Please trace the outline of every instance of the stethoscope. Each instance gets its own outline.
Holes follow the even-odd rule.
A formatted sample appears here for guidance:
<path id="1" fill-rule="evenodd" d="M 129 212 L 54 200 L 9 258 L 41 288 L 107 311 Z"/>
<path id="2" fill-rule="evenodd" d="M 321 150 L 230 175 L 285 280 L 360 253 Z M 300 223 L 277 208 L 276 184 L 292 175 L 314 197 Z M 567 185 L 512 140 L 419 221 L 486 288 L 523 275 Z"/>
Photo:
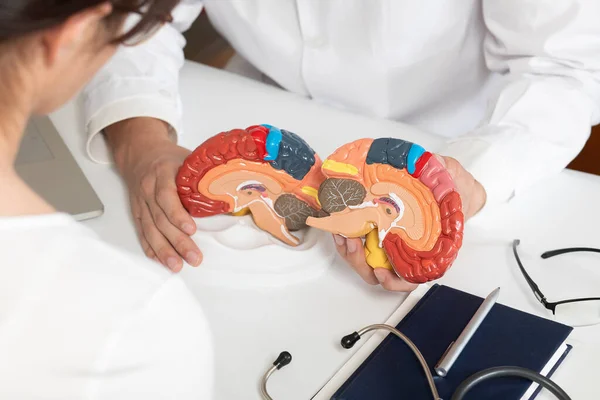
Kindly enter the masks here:
<path id="1" fill-rule="evenodd" d="M 532 381 L 540 385 L 556 396 L 560 400 L 572 400 L 565 391 L 550 379 L 532 370 L 520 367 L 508 366 L 500 366 L 487 369 L 476 373 L 462 382 L 452 396 L 451 400 L 462 400 L 467 393 L 475 386 L 484 381 L 495 378 L 506 377 L 521 377 Z M 434 400 L 442 400 L 439 395 L 435 385 L 433 376 L 422 354 L 413 342 L 398 330 L 390 325 L 384 324 L 375 324 L 363 328 L 358 331 L 345 336 L 341 340 L 341 345 L 346 349 L 351 349 L 361 338 L 366 333 L 377 330 L 386 330 L 403 340 L 413 352 L 418 359 L 425 374 Z M 283 351 L 278 357 L 270 368 L 264 375 L 261 382 L 261 394 L 264 400 L 273 400 L 267 390 L 267 382 L 273 373 L 291 363 L 292 357 L 289 352 Z"/>

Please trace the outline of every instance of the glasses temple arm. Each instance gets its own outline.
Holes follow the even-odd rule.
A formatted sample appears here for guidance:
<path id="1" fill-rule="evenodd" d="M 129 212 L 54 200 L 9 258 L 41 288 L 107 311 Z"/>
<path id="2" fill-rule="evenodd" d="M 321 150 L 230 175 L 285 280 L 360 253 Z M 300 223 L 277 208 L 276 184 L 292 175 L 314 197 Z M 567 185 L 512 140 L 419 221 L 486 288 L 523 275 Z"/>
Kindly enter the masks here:
<path id="1" fill-rule="evenodd" d="M 527 272 L 524 267 L 521 261 L 517 251 L 517 247 L 520 243 L 519 239 L 513 240 L 513 252 L 518 265 L 522 273 L 528 284 L 538 299 L 546 306 L 547 302 L 545 295 L 541 291 L 538 286 L 533 280 Z"/>
<path id="2" fill-rule="evenodd" d="M 573 248 L 566 248 L 553 250 L 544 252 L 541 256 L 541 258 L 545 259 L 559 255 L 568 253 L 579 252 L 591 252 L 600 253 L 600 249 L 595 248 L 581 247 L 575 247 Z"/>

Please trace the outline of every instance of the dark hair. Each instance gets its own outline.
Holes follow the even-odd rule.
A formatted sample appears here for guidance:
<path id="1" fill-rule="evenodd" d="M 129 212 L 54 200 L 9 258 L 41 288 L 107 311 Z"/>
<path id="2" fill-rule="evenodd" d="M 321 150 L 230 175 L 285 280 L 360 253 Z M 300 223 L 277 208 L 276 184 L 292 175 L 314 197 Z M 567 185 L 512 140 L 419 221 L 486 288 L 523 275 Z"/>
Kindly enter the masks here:
<path id="1" fill-rule="evenodd" d="M 109 1 L 113 7 L 112 13 L 106 17 L 106 22 L 120 27 L 126 16 L 130 14 L 137 14 L 141 17 L 134 26 L 114 41 L 119 42 L 128 42 L 144 36 L 153 31 L 164 23 L 171 21 L 171 13 L 180 0 L 0 0 L 0 41 L 16 38 L 60 24 L 76 13 Z"/>

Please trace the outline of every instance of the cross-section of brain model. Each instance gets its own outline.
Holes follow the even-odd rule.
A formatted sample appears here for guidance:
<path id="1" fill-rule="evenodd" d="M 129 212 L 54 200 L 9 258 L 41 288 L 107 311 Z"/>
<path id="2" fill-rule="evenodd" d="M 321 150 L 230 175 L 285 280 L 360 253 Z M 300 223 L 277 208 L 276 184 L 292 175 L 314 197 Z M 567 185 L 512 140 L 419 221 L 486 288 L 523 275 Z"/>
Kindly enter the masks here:
<path id="1" fill-rule="evenodd" d="M 243 129 L 237 129 L 217 134 L 200 145 L 185 161 L 178 173 L 176 180 L 178 192 L 183 205 L 193 217 L 204 217 L 228 213 L 236 215 L 251 213 L 256 225 L 292 247 L 300 244 L 300 239 L 292 233 L 305 227 L 307 218 L 318 214 L 320 207 L 317 196 L 319 186 L 324 179 L 321 169 L 321 161 L 309 145 L 297 135 L 291 132 L 268 125 L 258 125 Z"/>
<path id="2" fill-rule="evenodd" d="M 453 263 L 462 244 L 464 219 L 461 199 L 449 174 L 437 158 L 418 145 L 398 139 L 362 139 L 345 145 L 339 148 L 323 162 L 322 170 L 327 179 L 319 186 L 318 197 L 323 211 L 330 215 L 323 217 L 310 216 L 307 221 L 308 225 L 347 237 L 365 237 L 365 251 L 368 264 L 374 268 L 381 267 L 395 271 L 397 275 L 412 283 L 422 283 L 440 278 Z"/>

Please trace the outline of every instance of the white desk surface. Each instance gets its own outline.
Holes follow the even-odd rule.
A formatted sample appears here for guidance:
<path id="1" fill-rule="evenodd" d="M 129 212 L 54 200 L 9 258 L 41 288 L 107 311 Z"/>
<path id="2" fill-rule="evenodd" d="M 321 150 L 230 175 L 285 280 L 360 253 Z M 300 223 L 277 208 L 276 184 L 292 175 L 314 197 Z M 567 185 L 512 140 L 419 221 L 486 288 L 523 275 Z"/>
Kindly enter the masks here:
<path id="1" fill-rule="evenodd" d="M 258 384 L 260 378 L 281 350 L 289 350 L 293 356 L 292 364 L 274 375 L 268 385 L 274 399 L 308 400 L 352 354 L 338 344 L 342 336 L 368 324 L 385 321 L 403 301 L 405 294 L 392 293 L 364 284 L 352 270 L 336 259 L 335 264 L 319 279 L 283 289 L 239 290 L 203 286 L 188 272 L 186 280 L 203 305 L 213 329 L 216 358 L 216 399 L 259 399 Z M 565 172 L 515 198 L 509 205 L 486 217 L 467 224 L 464 245 L 456 262 L 440 283 L 483 296 L 498 286 L 502 287 L 499 302 L 529 312 L 549 317 L 525 283 L 512 256 L 510 244 L 515 237 L 522 240 L 520 248 L 525 265 L 550 300 L 600 294 L 600 257 L 596 254 L 573 254 L 543 261 L 536 257 L 545 250 L 569 246 L 600 246 L 600 213 L 597 208 L 600 200 L 600 177 L 569 171 Z M 185 114 L 185 132 L 181 140 L 183 145 L 193 149 L 206 138 L 221 131 L 263 123 L 273 124 L 300 134 L 322 155 L 327 155 L 339 145 L 363 137 L 395 136 L 416 142 L 433 151 L 439 148 L 439 140 L 400 123 L 370 119 L 330 108 L 289 93 L 197 64 L 187 63 L 180 78 Z M 124 187 L 112 167 L 93 163 L 86 156 L 82 121 L 76 104 L 70 104 L 51 117 L 107 208 L 103 217 L 84 222 L 108 242 L 133 252 L 141 253 L 129 214 L 129 207 Z M 600 360 L 600 325 L 575 330 L 571 337 L 575 348 L 553 378 L 575 399 L 600 398 L 600 390 L 596 374 Z M 539 399 L 553 399 L 551 395 L 544 393 Z"/>

